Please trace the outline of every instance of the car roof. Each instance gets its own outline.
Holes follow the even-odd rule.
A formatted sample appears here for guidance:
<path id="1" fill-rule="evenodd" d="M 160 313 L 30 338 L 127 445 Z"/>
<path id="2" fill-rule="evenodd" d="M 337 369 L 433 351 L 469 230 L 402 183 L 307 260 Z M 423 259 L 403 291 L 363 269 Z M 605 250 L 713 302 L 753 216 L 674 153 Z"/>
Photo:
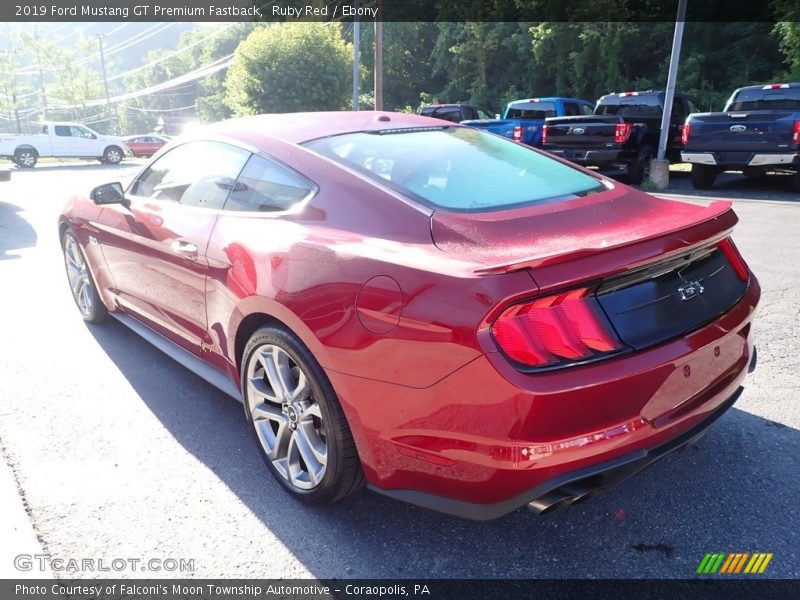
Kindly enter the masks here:
<path id="1" fill-rule="evenodd" d="M 204 132 L 236 139 L 256 147 L 264 137 L 278 139 L 294 144 L 300 144 L 315 139 L 349 133 L 421 127 L 443 127 L 442 120 L 413 114 L 378 111 L 340 111 L 336 112 L 319 112 L 267 114 L 231 119 L 203 127 Z M 459 125 L 449 124 L 455 128 Z"/>
<path id="2" fill-rule="evenodd" d="M 735 90 L 737 92 L 742 90 L 775 89 L 771 86 L 781 86 L 782 89 L 792 89 L 800 87 L 800 83 L 796 82 L 776 82 L 778 83 L 767 84 L 763 84 L 747 86 L 740 87 Z M 785 88 L 782 86 L 786 86 Z"/>
<path id="3" fill-rule="evenodd" d="M 565 97 L 555 96 L 557 97 L 533 97 L 526 99 L 520 99 L 509 102 L 509 106 L 517 104 L 524 104 L 534 102 L 554 102 L 559 100 L 563 101 L 588 102 L 587 100 L 577 98 Z"/>

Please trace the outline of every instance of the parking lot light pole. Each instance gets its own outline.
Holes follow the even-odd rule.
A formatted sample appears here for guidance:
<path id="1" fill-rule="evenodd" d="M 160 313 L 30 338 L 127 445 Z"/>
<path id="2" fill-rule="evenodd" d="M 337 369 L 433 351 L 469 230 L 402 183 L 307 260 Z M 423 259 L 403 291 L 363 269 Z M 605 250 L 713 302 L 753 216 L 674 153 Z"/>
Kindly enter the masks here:
<path id="1" fill-rule="evenodd" d="M 669 125 L 671 121 L 671 115 L 680 56 L 682 39 L 687 5 L 687 0 L 679 0 L 675 25 L 672 48 L 663 108 L 660 134 L 656 159 L 651 161 L 650 170 L 650 182 L 656 189 L 665 189 L 669 183 L 669 161 L 665 158 L 667 144 L 669 136 Z"/>

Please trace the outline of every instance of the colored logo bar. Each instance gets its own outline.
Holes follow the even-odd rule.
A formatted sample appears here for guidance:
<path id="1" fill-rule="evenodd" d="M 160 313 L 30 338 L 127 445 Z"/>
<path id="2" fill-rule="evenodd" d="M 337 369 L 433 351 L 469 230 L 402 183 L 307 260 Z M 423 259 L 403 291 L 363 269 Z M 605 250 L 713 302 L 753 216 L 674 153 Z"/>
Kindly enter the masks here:
<path id="1" fill-rule="evenodd" d="M 767 566 L 773 557 L 773 553 L 707 553 L 699 564 L 696 573 L 701 574 L 763 574 Z"/>

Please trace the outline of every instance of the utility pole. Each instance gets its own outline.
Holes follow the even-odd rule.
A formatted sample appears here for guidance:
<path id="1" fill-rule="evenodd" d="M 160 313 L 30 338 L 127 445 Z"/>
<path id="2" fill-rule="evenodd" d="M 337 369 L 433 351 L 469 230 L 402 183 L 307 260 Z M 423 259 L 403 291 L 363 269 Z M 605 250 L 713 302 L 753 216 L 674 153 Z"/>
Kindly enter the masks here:
<path id="1" fill-rule="evenodd" d="M 669 161 L 665 159 L 666 148 L 669 136 L 669 128 L 680 56 L 687 5 L 687 0 L 679 0 L 676 19 L 666 88 L 665 92 L 660 135 L 656 159 L 651 162 L 650 179 L 656 188 L 663 189 L 669 185 Z"/>
<path id="2" fill-rule="evenodd" d="M 360 21 L 358 16 L 359 0 L 355 0 L 354 4 L 356 15 L 353 25 L 353 48 L 354 52 L 353 71 L 352 100 L 352 111 L 359 111 L 359 90 L 360 68 Z"/>
<path id="3" fill-rule="evenodd" d="M 119 135 L 120 131 L 118 116 L 116 111 L 116 107 L 112 110 L 109 93 L 108 82 L 104 52 L 103 39 L 106 34 L 97 34 L 99 45 L 101 63 L 106 101 L 107 112 L 109 120 L 114 124 L 116 134 Z"/>
<path id="4" fill-rule="evenodd" d="M 38 38 L 38 30 L 37 26 L 34 26 L 34 35 L 33 33 L 36 58 L 37 68 L 39 76 L 42 94 L 42 119 L 47 121 L 47 99 L 44 75 L 41 63 L 41 56 Z"/>
<path id="5" fill-rule="evenodd" d="M 375 111 L 383 110 L 383 63 L 382 59 L 383 51 L 382 42 L 383 24 L 379 19 L 383 17 L 376 14 L 375 30 L 374 69 L 374 93 Z"/>
<path id="6" fill-rule="evenodd" d="M 9 109 L 12 104 L 16 122 L 17 134 L 21 134 L 21 126 L 17 101 L 17 87 L 16 70 L 15 55 L 21 49 L 15 48 L 11 48 L 4 51 L 9 57 L 9 66 L 12 79 L 11 82 L 10 94 L 8 86 L 6 89 L 7 96 L 10 96 L 9 101 Z"/>

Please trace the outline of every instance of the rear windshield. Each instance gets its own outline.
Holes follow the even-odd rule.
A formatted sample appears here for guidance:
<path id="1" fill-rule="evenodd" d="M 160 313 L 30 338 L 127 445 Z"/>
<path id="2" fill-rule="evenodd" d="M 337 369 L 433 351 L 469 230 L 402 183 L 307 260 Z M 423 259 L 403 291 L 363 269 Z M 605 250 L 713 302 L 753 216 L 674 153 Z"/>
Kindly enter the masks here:
<path id="1" fill-rule="evenodd" d="M 557 116 L 555 102 L 531 102 L 529 103 L 516 103 L 510 106 L 507 111 L 506 118 L 511 119 L 543 119 Z"/>
<path id="2" fill-rule="evenodd" d="M 602 115 L 637 116 L 660 116 L 662 112 L 661 100 L 659 96 L 654 94 L 648 95 L 624 96 L 610 96 L 601 100 L 595 109 L 595 114 Z"/>
<path id="3" fill-rule="evenodd" d="M 724 111 L 783 110 L 800 110 L 800 88 L 789 88 L 787 89 L 749 89 L 741 90 L 730 99 Z"/>
<path id="4" fill-rule="evenodd" d="M 393 188 L 428 206 L 456 211 L 478 212 L 572 198 L 604 190 L 605 186 L 595 178 L 526 147 L 503 138 L 465 127 L 445 127 L 432 129 L 391 130 L 380 133 L 352 133 L 309 141 L 304 146 Z"/>

